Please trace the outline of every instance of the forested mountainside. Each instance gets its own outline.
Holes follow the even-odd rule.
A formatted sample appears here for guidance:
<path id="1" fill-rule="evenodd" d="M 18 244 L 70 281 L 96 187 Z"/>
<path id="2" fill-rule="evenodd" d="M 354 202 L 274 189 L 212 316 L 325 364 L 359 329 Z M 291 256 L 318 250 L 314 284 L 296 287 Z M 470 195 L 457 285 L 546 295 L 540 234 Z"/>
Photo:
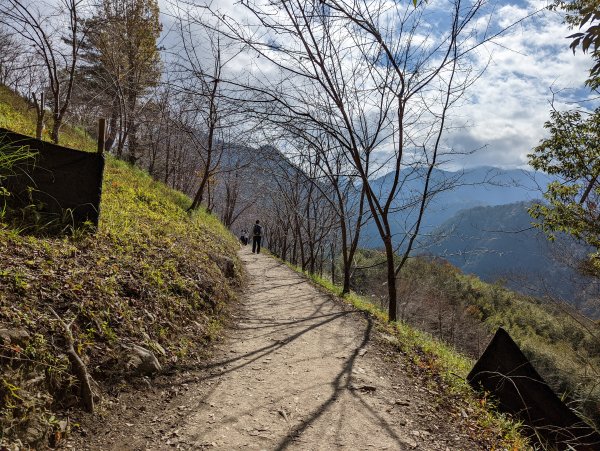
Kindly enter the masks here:
<path id="1" fill-rule="evenodd" d="M 489 282 L 501 280 L 509 287 L 523 293 L 541 297 L 545 296 L 569 303 L 592 317 L 600 315 L 598 298 L 600 290 L 597 280 L 582 275 L 578 267 L 590 249 L 563 235 L 551 243 L 545 234 L 532 226 L 533 220 L 527 210 L 533 201 L 541 198 L 543 190 L 553 178 L 541 172 L 482 167 L 459 172 L 449 172 L 436 169 L 432 174 L 433 195 L 424 214 L 421 226 L 421 233 L 412 255 L 435 255 L 446 259 L 466 273 L 472 273 Z M 393 204 L 390 219 L 395 241 L 401 251 L 416 218 L 418 206 L 393 212 Z M 374 220 L 368 220 L 361 230 L 360 245 L 365 248 L 380 249 L 382 245 Z M 419 171 L 406 170 L 412 176 L 405 179 L 402 194 L 410 197 L 423 190 L 423 179 Z M 390 176 L 383 176 L 374 183 L 382 194 L 389 190 Z"/>
<path id="2" fill-rule="evenodd" d="M 509 287 L 523 293 L 569 303 L 582 312 L 596 319 L 600 314 L 600 285 L 596 279 L 582 275 L 578 268 L 581 262 L 591 250 L 569 237 L 560 234 L 555 241 L 550 242 L 545 234 L 531 225 L 533 220 L 527 211 L 530 203 L 521 202 L 506 205 L 479 207 L 463 210 L 441 225 L 433 235 L 425 252 L 444 258 L 467 274 L 474 274 L 488 282 L 499 281 Z"/>

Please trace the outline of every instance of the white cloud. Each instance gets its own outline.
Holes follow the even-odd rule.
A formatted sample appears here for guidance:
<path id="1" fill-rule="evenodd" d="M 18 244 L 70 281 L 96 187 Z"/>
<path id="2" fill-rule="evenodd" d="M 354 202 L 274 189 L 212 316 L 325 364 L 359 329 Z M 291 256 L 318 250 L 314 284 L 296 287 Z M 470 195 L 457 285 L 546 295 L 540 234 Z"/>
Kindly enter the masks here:
<path id="1" fill-rule="evenodd" d="M 446 135 L 446 144 L 464 152 L 484 147 L 482 151 L 464 158 L 458 157 L 451 164 L 453 168 L 480 165 L 490 165 L 508 167 L 523 167 L 527 162 L 526 156 L 544 135 L 543 123 L 548 119 L 553 92 L 561 92 L 556 99 L 558 108 L 566 107 L 559 102 L 582 95 L 581 89 L 591 63 L 590 57 L 579 53 L 574 56 L 568 47 L 569 40 L 565 39 L 569 32 L 558 13 L 545 10 L 511 28 L 499 38 L 478 48 L 470 58 L 475 69 L 487 68 L 479 80 L 470 87 L 464 102 L 454 113 L 451 126 L 458 128 Z M 538 0 L 489 3 L 478 19 L 471 25 L 479 40 L 485 32 L 489 35 L 522 19 L 533 12 L 541 9 L 548 3 Z M 280 75 L 265 59 L 257 59 L 255 55 L 243 54 L 232 63 L 231 69 L 241 75 L 250 72 L 256 77 L 267 78 Z M 246 20 L 244 7 L 231 0 L 212 1 L 212 7 L 243 22 Z M 448 13 L 448 0 L 431 0 L 430 4 L 437 16 L 429 17 L 431 24 L 440 24 Z M 174 0 L 160 0 L 161 8 L 173 11 Z M 434 39 L 436 26 L 422 28 Z M 173 19 L 165 15 L 165 29 L 169 29 Z"/>
<path id="2" fill-rule="evenodd" d="M 481 79 L 469 90 L 468 103 L 461 108 L 460 117 L 470 127 L 455 132 L 447 137 L 450 144 L 463 151 L 487 147 L 476 155 L 454 161 L 454 166 L 473 166 L 481 164 L 508 167 L 521 167 L 526 165 L 526 155 L 545 135 L 543 124 L 548 119 L 553 92 L 559 93 L 554 100 L 556 108 L 567 108 L 564 102 L 580 94 L 591 62 L 588 56 L 572 53 L 568 47 L 569 41 L 564 38 L 569 32 L 560 15 L 546 10 L 523 22 L 480 51 L 475 61 L 476 66 L 482 67 L 489 62 L 489 66 Z M 533 0 L 526 5 L 505 4 L 498 10 L 496 26 L 507 26 L 531 12 L 540 9 L 544 4 Z"/>

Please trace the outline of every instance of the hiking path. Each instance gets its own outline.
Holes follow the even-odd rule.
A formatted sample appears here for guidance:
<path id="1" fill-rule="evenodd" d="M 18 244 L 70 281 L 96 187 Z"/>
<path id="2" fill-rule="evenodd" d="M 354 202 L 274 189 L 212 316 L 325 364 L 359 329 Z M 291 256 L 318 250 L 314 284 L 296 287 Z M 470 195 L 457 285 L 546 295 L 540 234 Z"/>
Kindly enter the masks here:
<path id="1" fill-rule="evenodd" d="M 174 378 L 162 376 L 153 383 L 147 394 L 134 391 L 120 397 L 114 413 L 104 424 L 66 446 L 79 449 L 126 450 L 198 449 L 225 450 L 413 450 L 466 450 L 489 449 L 481 440 L 465 411 L 458 415 L 451 407 L 442 403 L 439 393 L 426 387 L 420 377 L 407 370 L 410 364 L 391 342 L 393 338 L 378 330 L 374 320 L 314 286 L 304 277 L 267 255 L 254 255 L 246 245 L 239 253 L 248 274 L 248 284 L 234 318 L 234 323 L 208 363 L 181 373 Z"/>

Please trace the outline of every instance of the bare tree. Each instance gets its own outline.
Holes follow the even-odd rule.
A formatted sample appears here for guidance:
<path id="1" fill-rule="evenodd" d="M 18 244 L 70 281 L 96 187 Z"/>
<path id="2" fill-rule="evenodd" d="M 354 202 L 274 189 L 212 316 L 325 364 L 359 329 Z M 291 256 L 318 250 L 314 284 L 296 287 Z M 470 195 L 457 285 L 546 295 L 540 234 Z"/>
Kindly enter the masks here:
<path id="1" fill-rule="evenodd" d="M 267 100 L 276 103 L 291 117 L 300 117 L 326 132 L 344 152 L 360 178 L 365 190 L 365 198 L 385 249 L 390 320 L 397 319 L 396 280 L 419 235 L 423 216 L 432 195 L 440 188 L 432 185 L 431 173 L 450 150 L 444 146 L 443 136 L 448 126 L 448 113 L 476 77 L 467 63 L 469 52 L 478 45 L 468 27 L 481 8 L 483 1 L 468 3 L 454 0 L 434 33 L 427 34 L 430 3 L 422 2 L 415 8 L 409 3 L 368 2 L 335 0 L 295 1 L 243 4 L 256 20 L 247 28 L 227 16 L 223 21 L 229 37 L 235 38 L 283 71 L 285 76 L 276 89 L 266 84 L 254 86 Z M 399 210 L 406 211 L 411 223 L 399 238 L 394 236 L 390 215 Z M 408 191 L 408 182 L 416 177 L 422 180 L 420 192 Z M 387 184 L 380 189 L 372 183 L 375 177 L 387 173 Z M 397 251 L 403 252 L 396 260 Z"/>
<path id="2" fill-rule="evenodd" d="M 137 164 L 146 168 L 155 179 L 165 179 L 163 172 L 168 164 L 165 160 L 170 156 L 177 131 L 177 124 L 175 108 L 177 101 L 173 96 L 173 91 L 169 85 L 165 84 L 157 90 L 148 100 L 144 108 L 138 116 L 139 146 L 142 150 L 139 154 Z"/>
<path id="3" fill-rule="evenodd" d="M 198 175 L 199 182 L 189 209 L 194 210 L 204 203 L 210 212 L 213 205 L 215 190 L 217 186 L 216 175 L 223 171 L 230 171 L 230 162 L 222 168 L 221 163 L 227 143 L 239 143 L 248 140 L 239 126 L 243 122 L 240 104 L 229 92 L 230 86 L 226 74 L 229 65 L 235 60 L 240 50 L 234 47 L 229 40 L 223 40 L 220 33 L 204 22 L 202 15 L 198 16 L 183 8 L 177 8 L 176 13 L 180 40 L 179 57 L 175 66 L 172 84 L 189 103 L 182 113 L 188 117 L 188 129 L 194 129 L 195 149 L 203 163 Z M 235 189 L 233 185 L 229 191 L 229 202 L 234 201 L 232 196 Z"/>
<path id="4" fill-rule="evenodd" d="M 188 59 L 194 66 L 195 79 L 200 82 L 202 99 L 206 101 L 206 107 L 203 121 L 206 128 L 206 139 L 203 147 L 205 158 L 204 166 L 201 173 L 198 189 L 188 210 L 193 210 L 199 207 L 202 203 L 209 180 L 217 169 L 219 165 L 223 142 L 218 142 L 217 134 L 221 126 L 221 116 L 222 112 L 219 107 L 219 103 L 220 85 L 223 67 L 220 44 L 217 38 L 217 42 L 212 47 L 214 60 L 213 62 L 212 73 L 207 73 L 193 63 L 200 61 L 195 53 L 193 59 L 188 51 Z"/>
<path id="5" fill-rule="evenodd" d="M 331 277 L 335 279 L 335 269 L 336 247 L 338 243 L 338 235 L 341 248 L 341 256 L 343 277 L 342 282 L 342 294 L 350 293 L 351 264 L 358 245 L 361 228 L 365 219 L 364 210 L 365 190 L 361 183 L 356 184 L 358 176 L 353 166 L 349 164 L 343 150 L 327 133 L 314 129 L 311 125 L 296 121 L 291 121 L 285 127 L 294 139 L 300 141 L 300 145 L 295 147 L 301 161 L 300 167 L 309 169 L 305 173 L 310 176 L 310 181 L 315 187 L 326 199 L 336 216 L 336 232 L 330 239 L 332 264 Z"/>
<path id="6" fill-rule="evenodd" d="M 24 50 L 22 45 L 8 30 L 1 26 L 0 31 L 0 85 L 10 86 L 16 91 L 20 81 L 26 76 L 24 73 L 24 62 L 22 56 Z"/>
<path id="7" fill-rule="evenodd" d="M 48 89 L 51 95 L 51 107 L 53 123 L 51 133 L 52 142 L 58 143 L 60 130 L 68 111 L 74 84 L 76 67 L 81 47 L 81 41 L 84 30 L 80 29 L 81 22 L 80 11 L 82 7 L 83 0 L 61 0 L 56 7 L 54 4 L 35 3 L 25 0 L 4 0 L 0 5 L 0 22 L 23 39 L 29 48 L 33 57 L 37 58 L 46 71 L 49 85 Z"/>
<path id="8" fill-rule="evenodd" d="M 330 254 L 331 244 L 336 235 L 334 231 L 338 225 L 337 213 L 331 201 L 332 195 L 330 187 L 319 180 L 320 167 L 318 159 L 307 159 L 304 154 L 292 159 L 273 149 L 267 164 L 269 168 L 267 191 L 271 202 L 263 203 L 264 211 L 269 212 L 268 221 L 270 231 L 269 238 L 269 249 L 275 254 L 312 273 L 323 274 L 325 261 L 334 258 L 334 253 Z"/>

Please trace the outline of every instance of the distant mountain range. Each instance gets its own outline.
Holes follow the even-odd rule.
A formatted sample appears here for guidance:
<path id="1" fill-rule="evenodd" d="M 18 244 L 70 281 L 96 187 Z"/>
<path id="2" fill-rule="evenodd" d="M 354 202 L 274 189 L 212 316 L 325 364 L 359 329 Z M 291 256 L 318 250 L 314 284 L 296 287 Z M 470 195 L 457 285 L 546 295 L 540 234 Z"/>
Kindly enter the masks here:
<path id="1" fill-rule="evenodd" d="M 462 210 L 483 206 L 493 206 L 541 199 L 543 190 L 552 179 L 544 173 L 524 170 L 506 170 L 490 167 L 479 167 L 468 171 L 454 172 L 433 169 L 430 185 L 435 192 L 430 201 L 424 216 L 421 231 L 425 235 L 433 232 L 436 228 Z M 395 207 L 400 210 L 391 214 L 390 221 L 396 242 L 400 242 L 406 232 L 415 222 L 416 209 L 401 209 L 402 205 L 422 192 L 424 181 L 424 171 L 415 170 L 406 176 Z M 366 224 L 361 242 L 363 247 L 378 248 L 382 244 L 374 224 Z M 389 193 L 392 181 L 391 175 L 389 174 L 372 181 L 372 185 L 378 194 L 385 196 Z"/>
<path id="2" fill-rule="evenodd" d="M 529 203 L 521 202 L 505 205 L 473 208 L 461 211 L 438 228 L 426 253 L 442 257 L 466 273 L 472 273 L 489 282 L 500 281 L 507 286 L 520 292 L 541 297 L 548 296 L 555 299 L 565 301 L 592 317 L 596 318 L 600 317 L 600 283 L 577 273 L 577 264 L 591 250 L 567 236 L 558 236 L 555 242 L 550 242 L 541 231 L 531 226 L 532 219 L 527 212 Z"/>
<path id="3" fill-rule="evenodd" d="M 545 188 L 552 179 L 547 174 L 523 170 L 506 170 L 489 167 L 480 167 L 469 171 L 451 172 L 436 170 L 432 175 L 432 185 L 442 189 L 432 199 L 425 213 L 418 247 L 414 250 L 414 254 L 429 254 L 444 258 L 464 272 L 474 274 L 488 282 L 501 281 L 509 287 L 524 293 L 539 296 L 549 295 L 568 302 L 591 316 L 600 317 L 600 309 L 597 305 L 600 298 L 600 284 L 581 276 L 576 270 L 577 261 L 583 258 L 589 250 L 564 235 L 551 244 L 541 231 L 532 227 L 532 219 L 526 211 L 532 201 L 540 199 Z M 406 231 L 414 222 L 416 211 L 402 210 L 390 215 L 396 243 L 400 243 Z M 363 229 L 361 243 L 362 247 L 381 248 L 381 241 L 375 225 L 369 222 Z M 403 193 L 419 193 L 423 186 L 423 175 L 416 173 L 405 181 Z M 385 176 L 372 183 L 383 196 L 389 191 L 391 177 Z M 398 206 L 411 194 L 401 194 Z"/>
<path id="4" fill-rule="evenodd" d="M 584 257 L 588 250 L 563 236 L 554 243 L 549 243 L 544 234 L 531 226 L 532 219 L 526 211 L 530 203 L 539 199 L 552 178 L 544 173 L 524 170 L 507 170 L 491 167 L 479 167 L 474 169 L 456 172 L 435 169 L 432 174 L 431 185 L 436 193 L 430 200 L 424 216 L 421 231 L 414 254 L 431 254 L 444 258 L 465 272 L 474 274 L 488 282 L 501 281 L 509 287 L 524 293 L 538 296 L 551 295 L 566 301 L 592 316 L 600 318 L 600 309 L 593 304 L 598 304 L 598 287 L 578 274 L 575 268 L 576 260 Z M 302 172 L 274 147 L 266 146 L 252 151 L 233 145 L 223 156 L 224 166 L 239 167 L 244 174 L 240 179 L 242 197 L 250 199 L 262 199 L 264 193 L 277 191 L 276 174 Z M 407 230 L 414 224 L 416 209 L 401 208 L 406 201 L 419 195 L 423 189 L 425 170 L 418 168 L 407 172 L 390 217 L 395 243 L 401 243 Z M 362 227 L 360 247 L 377 249 L 382 247 L 378 231 L 372 220 Z M 390 174 L 373 180 L 372 187 L 382 197 L 389 193 L 392 180 Z M 261 206 L 257 204 L 246 212 L 249 217 L 240 221 L 243 225 L 251 218 L 260 217 Z"/>

